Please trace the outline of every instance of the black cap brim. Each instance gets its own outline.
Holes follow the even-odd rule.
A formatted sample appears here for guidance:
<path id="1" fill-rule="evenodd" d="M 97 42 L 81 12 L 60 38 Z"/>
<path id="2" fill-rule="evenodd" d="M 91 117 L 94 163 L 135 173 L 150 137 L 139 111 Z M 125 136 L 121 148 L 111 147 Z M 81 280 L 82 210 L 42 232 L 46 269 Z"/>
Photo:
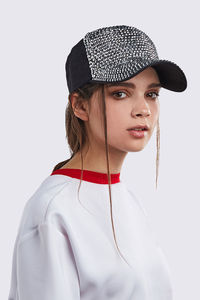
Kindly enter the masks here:
<path id="1" fill-rule="evenodd" d="M 160 80 L 162 87 L 176 92 L 180 92 L 184 91 L 187 87 L 187 80 L 185 75 L 181 68 L 176 64 L 173 62 L 166 60 L 160 60 L 158 61 L 151 64 L 151 65 L 156 71 Z"/>
<path id="2" fill-rule="evenodd" d="M 128 80 L 133 77 L 140 73 L 144 70 L 149 67 L 153 67 L 156 71 L 157 73 L 162 87 L 169 90 L 176 92 L 180 92 L 184 91 L 187 87 L 187 80 L 185 75 L 181 68 L 175 63 L 171 61 L 167 60 L 157 60 L 147 63 L 149 62 L 144 62 L 144 65 L 137 71 L 133 74 L 130 70 L 130 73 L 128 77 L 126 75 L 123 79 L 115 81 L 118 82 Z M 107 80 L 105 81 L 90 79 L 89 82 L 103 83 L 107 82 L 116 82 Z"/>

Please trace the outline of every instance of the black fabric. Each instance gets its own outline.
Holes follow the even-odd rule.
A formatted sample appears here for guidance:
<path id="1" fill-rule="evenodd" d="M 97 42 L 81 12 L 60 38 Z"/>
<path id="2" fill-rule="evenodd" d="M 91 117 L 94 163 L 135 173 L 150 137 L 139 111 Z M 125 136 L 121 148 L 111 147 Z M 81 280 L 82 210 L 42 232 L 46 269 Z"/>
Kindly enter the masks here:
<path id="1" fill-rule="evenodd" d="M 184 73 L 179 66 L 172 62 L 165 60 L 160 60 L 160 61 L 152 65 L 151 66 L 156 70 L 160 80 L 162 87 L 176 92 L 180 92 L 184 91 L 187 87 L 187 80 Z"/>
<path id="2" fill-rule="evenodd" d="M 70 54 L 68 55 L 67 60 L 65 66 L 66 75 L 68 88 L 70 93 L 76 89 L 87 83 L 88 81 L 92 79 L 91 72 L 89 67 L 89 63 L 87 58 L 86 51 L 83 41 L 83 39 L 81 39 L 71 50 Z"/>

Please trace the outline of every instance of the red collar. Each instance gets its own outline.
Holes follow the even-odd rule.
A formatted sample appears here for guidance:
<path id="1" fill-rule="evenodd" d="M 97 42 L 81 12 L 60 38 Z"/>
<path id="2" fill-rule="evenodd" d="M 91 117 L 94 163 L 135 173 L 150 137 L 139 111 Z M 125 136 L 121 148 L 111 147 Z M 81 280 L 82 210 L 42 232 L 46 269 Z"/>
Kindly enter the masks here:
<path id="1" fill-rule="evenodd" d="M 95 183 L 104 184 L 108 184 L 108 178 L 107 173 L 95 172 L 96 171 L 83 170 L 83 175 L 82 180 L 83 180 Z M 54 175 L 59 174 L 68 176 L 79 179 L 81 178 L 81 169 L 77 169 L 69 168 L 67 169 L 58 169 L 52 172 L 51 175 Z M 120 173 L 111 173 L 111 184 L 120 182 Z"/>

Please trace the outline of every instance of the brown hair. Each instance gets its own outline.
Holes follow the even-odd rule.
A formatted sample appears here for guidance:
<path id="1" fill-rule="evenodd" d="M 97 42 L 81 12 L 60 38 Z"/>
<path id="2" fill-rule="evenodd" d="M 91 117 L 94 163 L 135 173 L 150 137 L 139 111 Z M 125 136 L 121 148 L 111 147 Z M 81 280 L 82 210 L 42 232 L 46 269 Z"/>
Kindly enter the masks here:
<path id="1" fill-rule="evenodd" d="M 75 116 L 71 103 L 71 98 L 72 92 L 69 96 L 69 101 L 65 113 L 65 120 L 66 136 L 70 149 L 71 158 L 68 159 L 59 163 L 54 167 L 53 171 L 57 170 L 67 163 L 76 153 L 80 151 L 81 157 L 81 177 L 78 190 L 78 194 L 80 189 L 80 185 L 82 181 L 83 169 L 83 163 L 82 148 L 88 141 L 87 133 L 85 127 L 85 122 L 79 118 Z M 101 103 L 103 107 L 104 130 L 105 140 L 106 157 L 107 163 L 107 170 L 109 191 L 110 207 L 112 226 L 115 243 L 120 253 L 121 253 L 118 247 L 116 239 L 113 221 L 112 210 L 111 183 L 110 176 L 108 153 L 107 134 L 106 112 L 105 97 L 104 88 L 104 84 L 98 83 L 90 83 L 85 85 L 81 88 L 76 89 L 73 93 L 77 93 L 80 97 L 77 99 L 77 103 L 80 101 L 88 101 L 90 106 L 90 100 L 94 92 L 98 90 L 101 91 Z M 156 146 L 157 144 L 156 167 L 156 190 L 157 188 L 158 171 L 159 163 L 160 136 L 159 121 L 158 117 L 157 125 Z M 129 265 L 125 258 L 123 257 L 127 263 Z"/>

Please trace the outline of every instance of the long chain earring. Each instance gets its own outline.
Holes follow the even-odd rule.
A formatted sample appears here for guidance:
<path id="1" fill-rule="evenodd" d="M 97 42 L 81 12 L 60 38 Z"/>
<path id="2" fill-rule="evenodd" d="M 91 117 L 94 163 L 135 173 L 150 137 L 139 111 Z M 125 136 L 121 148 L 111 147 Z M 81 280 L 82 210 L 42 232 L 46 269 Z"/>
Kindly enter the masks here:
<path id="1" fill-rule="evenodd" d="M 156 189 L 157 189 L 158 173 L 159 166 L 160 150 L 160 130 L 159 119 L 158 117 L 157 124 L 156 139 L 157 152 L 156 157 Z"/>

